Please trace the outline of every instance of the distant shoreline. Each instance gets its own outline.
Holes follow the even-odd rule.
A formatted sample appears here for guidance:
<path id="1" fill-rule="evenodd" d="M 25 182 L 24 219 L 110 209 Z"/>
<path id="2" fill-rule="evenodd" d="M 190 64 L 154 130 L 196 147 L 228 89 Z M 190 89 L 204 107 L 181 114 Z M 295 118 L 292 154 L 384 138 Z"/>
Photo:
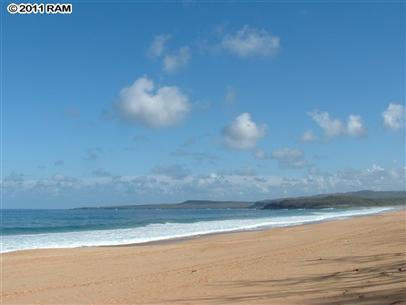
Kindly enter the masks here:
<path id="1" fill-rule="evenodd" d="M 343 193 L 321 194 L 312 196 L 305 196 L 286 198 L 272 199 L 268 199 L 257 201 L 224 201 L 202 200 L 188 200 L 180 203 L 164 204 L 151 204 L 129 205 L 106 206 L 73 208 L 73 210 L 90 209 L 182 209 L 239 209 L 296 209 L 305 208 L 309 209 L 324 208 L 343 208 L 362 207 L 385 206 L 406 205 L 406 191 L 375 191 L 364 190 L 360 191 Z"/>

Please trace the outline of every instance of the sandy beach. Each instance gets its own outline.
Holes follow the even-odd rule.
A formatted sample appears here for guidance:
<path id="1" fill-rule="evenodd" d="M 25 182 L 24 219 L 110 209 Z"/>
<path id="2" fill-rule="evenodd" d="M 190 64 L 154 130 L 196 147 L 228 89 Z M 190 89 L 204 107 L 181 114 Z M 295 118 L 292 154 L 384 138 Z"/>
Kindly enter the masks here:
<path id="1" fill-rule="evenodd" d="M 321 223 L 261 231 L 205 236 L 194 239 L 134 246 L 33 250 L 2 254 L 2 279 L 1 304 L 275 304 L 322 304 L 326 305 L 351 304 L 368 304 L 373 305 L 406 304 L 406 213 L 404 210 L 382 214 Z"/>

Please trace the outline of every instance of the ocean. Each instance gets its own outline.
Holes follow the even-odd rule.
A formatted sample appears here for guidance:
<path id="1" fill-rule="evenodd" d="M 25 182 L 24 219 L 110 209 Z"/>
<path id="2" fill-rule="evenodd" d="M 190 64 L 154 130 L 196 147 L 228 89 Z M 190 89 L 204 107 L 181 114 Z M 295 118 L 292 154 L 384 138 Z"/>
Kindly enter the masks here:
<path id="1" fill-rule="evenodd" d="M 62 210 L 16 210 L 12 209 L 0 210 L 2 222 L 0 227 L 1 235 L 0 251 L 4 253 L 18 250 L 48 248 L 68 248 L 86 246 L 132 244 L 196 236 L 205 234 L 270 228 L 288 226 L 383 212 L 392 209 L 387 207 L 378 207 L 374 208 L 326 209 L 308 210 L 304 209 L 290 210 L 221 209 L 84 209 Z"/>

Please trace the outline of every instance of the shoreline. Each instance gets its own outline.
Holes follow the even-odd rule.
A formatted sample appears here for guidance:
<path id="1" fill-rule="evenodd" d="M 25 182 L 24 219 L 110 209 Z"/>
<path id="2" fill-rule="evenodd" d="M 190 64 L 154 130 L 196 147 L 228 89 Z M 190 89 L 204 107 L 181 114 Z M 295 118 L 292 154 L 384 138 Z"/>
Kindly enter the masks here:
<path id="1" fill-rule="evenodd" d="M 157 245 L 175 243 L 185 241 L 198 239 L 213 236 L 219 236 L 224 235 L 254 232 L 270 231 L 275 229 L 279 229 L 293 227 L 297 227 L 325 223 L 338 221 L 355 218 L 372 216 L 377 215 L 394 212 L 401 211 L 406 211 L 406 207 L 388 207 L 392 209 L 369 214 L 339 217 L 331 219 L 322 220 L 316 221 L 311 221 L 303 223 L 283 226 L 267 227 L 263 227 L 251 229 L 239 229 L 231 231 L 226 231 L 209 233 L 205 234 L 194 235 L 183 237 L 177 237 L 159 240 L 143 242 L 139 243 L 132 243 L 116 245 L 88 246 L 82 246 L 76 248 L 105 247 L 131 247 L 140 246 Z M 68 249 L 66 248 L 57 248 L 60 249 Z M 57 249 L 55 248 L 47 248 L 50 249 Z M 26 251 L 24 250 L 16 250 L 19 251 Z"/>
<path id="2" fill-rule="evenodd" d="M 220 234 L 176 242 L 144 245 L 140 247 L 131 246 L 111 247 L 94 247 L 63 249 L 48 249 L 21 251 L 2 254 L 2 304 L 166 304 L 208 304 L 271 304 L 275 305 L 308 304 L 328 305 L 347 304 L 406 304 L 404 289 L 406 278 L 406 210 L 402 210 L 318 223 L 256 231 Z"/>
<path id="3" fill-rule="evenodd" d="M 218 236 L 234 234 L 256 232 L 271 231 L 277 229 L 290 228 L 318 224 L 322 223 L 326 223 L 361 217 L 365 217 L 377 215 L 399 211 L 406 211 L 406 206 L 404 207 L 389 207 L 392 209 L 369 214 L 340 217 L 331 219 L 311 221 L 303 223 L 283 226 L 267 227 L 263 227 L 252 229 L 238 229 L 231 231 L 226 231 L 209 233 L 203 234 L 193 235 L 182 237 L 176 237 L 165 239 L 155 240 L 137 243 L 132 243 L 117 245 L 88 246 L 75 247 L 78 248 L 90 248 L 94 247 L 99 248 L 133 247 L 142 246 L 157 245 L 161 245 L 175 243 L 191 240 L 199 239 L 214 236 Z M 49 249 L 76 249 L 74 248 L 46 248 Z M 40 249 L 30 249 L 33 250 L 42 250 Z M 25 250 L 16 250 L 19 251 L 27 251 Z"/>
<path id="4" fill-rule="evenodd" d="M 243 228 L 234 229 L 222 231 L 199 234 L 176 237 L 172 237 L 142 242 L 115 244 L 93 245 L 86 246 L 86 245 L 70 247 L 60 247 L 38 248 L 25 249 L 0 252 L 0 255 L 10 253 L 15 253 L 23 251 L 43 250 L 62 249 L 100 248 L 117 247 L 126 247 L 154 245 L 176 243 L 184 241 L 198 239 L 212 236 L 234 234 L 249 232 L 256 232 L 272 230 L 279 228 L 294 227 L 314 224 L 337 221 L 359 217 L 363 217 L 398 211 L 406 210 L 405 206 L 384 206 L 376 208 L 388 208 L 388 210 L 356 215 L 343 216 L 339 216 L 322 220 L 308 221 L 296 224 L 289 224 L 277 226 L 266 226 L 249 229 Z"/>

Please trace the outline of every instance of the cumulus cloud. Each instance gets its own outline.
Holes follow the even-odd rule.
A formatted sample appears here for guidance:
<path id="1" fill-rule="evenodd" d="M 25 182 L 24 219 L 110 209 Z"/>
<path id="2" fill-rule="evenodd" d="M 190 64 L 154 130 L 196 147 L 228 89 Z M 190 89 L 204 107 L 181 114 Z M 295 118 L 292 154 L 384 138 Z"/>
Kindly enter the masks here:
<path id="1" fill-rule="evenodd" d="M 162 61 L 163 68 L 162 68 L 165 73 L 173 73 L 177 71 L 181 68 L 187 65 L 190 59 L 191 55 L 190 48 L 187 46 L 181 46 L 178 50 L 174 51 L 169 50 L 167 43 L 171 38 L 171 35 L 166 34 L 162 35 L 155 36 L 153 41 L 148 51 L 148 56 L 158 58 L 163 58 Z"/>
<path id="2" fill-rule="evenodd" d="M 323 130 L 327 138 L 331 138 L 336 137 L 342 135 L 346 135 L 354 137 L 360 137 L 366 135 L 367 131 L 363 123 L 361 116 L 357 115 L 350 114 L 347 121 L 347 124 L 344 124 L 340 119 L 336 118 L 332 118 L 328 112 L 322 112 L 315 110 L 317 111 L 309 112 L 308 114 Z"/>
<path id="3" fill-rule="evenodd" d="M 339 135 L 342 134 L 343 130 L 343 126 L 342 122 L 338 119 L 334 119 L 330 117 L 329 113 L 325 112 L 313 111 L 314 112 L 309 112 L 308 114 L 324 131 L 327 137 L 334 137 Z"/>
<path id="4" fill-rule="evenodd" d="M 301 136 L 300 141 L 304 143 L 306 143 L 315 142 L 317 138 L 316 137 L 316 136 L 312 130 L 307 130 L 309 131 L 305 131 Z"/>
<path id="5" fill-rule="evenodd" d="M 396 104 L 390 103 L 387 108 L 382 114 L 383 119 L 383 123 L 386 128 L 393 130 L 398 130 L 404 127 L 405 126 L 406 112 L 405 106 L 401 104 Z"/>
<path id="6" fill-rule="evenodd" d="M 164 35 L 159 35 L 155 36 L 152 43 L 149 48 L 148 53 L 151 57 L 159 57 L 163 55 L 167 48 L 167 43 L 171 37 L 171 35 L 167 34 L 162 34 Z"/>
<path id="7" fill-rule="evenodd" d="M 346 131 L 350 137 L 351 136 L 357 137 L 364 136 L 366 133 L 366 129 L 364 126 L 361 116 L 357 115 L 354 115 L 350 114 L 348 120 L 347 125 L 347 129 Z"/>
<path id="8" fill-rule="evenodd" d="M 228 34 L 224 36 L 221 42 L 221 45 L 223 48 L 231 53 L 241 57 L 258 56 L 264 56 L 262 57 L 272 56 L 276 55 L 280 48 L 280 37 L 272 35 L 264 29 L 253 28 L 247 25 L 236 32 L 232 34 Z"/>
<path id="9" fill-rule="evenodd" d="M 298 149 L 284 148 L 282 149 L 276 150 L 272 152 L 271 157 L 276 160 L 277 160 L 280 168 L 293 169 L 303 168 L 309 165 L 306 159 L 305 158 L 303 151 L 302 151 Z"/>
<path id="10" fill-rule="evenodd" d="M 175 72 L 186 65 L 189 61 L 191 56 L 190 53 L 190 48 L 186 46 L 185 46 L 180 48 L 180 49 L 173 53 L 165 55 L 163 61 L 163 70 L 168 73 L 172 73 Z"/>
<path id="11" fill-rule="evenodd" d="M 353 170 L 339 171 L 335 173 L 319 173 L 314 175 L 310 174 L 302 180 L 302 186 L 313 185 L 320 191 L 324 192 L 349 191 L 365 189 L 369 189 L 378 191 L 389 190 L 405 190 L 405 181 L 406 168 L 386 168 L 376 164 L 374 164 L 367 168 L 358 170 Z"/>
<path id="12" fill-rule="evenodd" d="M 121 90 L 118 106 L 123 118 L 133 122 L 141 124 L 148 127 L 157 128 L 166 127 L 178 124 L 186 115 L 189 112 L 190 106 L 188 98 L 177 86 L 166 86 L 155 89 L 154 82 L 150 79 L 146 77 L 141 77 L 135 81 L 132 85 Z"/>
<path id="13" fill-rule="evenodd" d="M 254 148 L 256 145 L 258 140 L 264 137 L 266 133 L 266 125 L 264 124 L 259 125 L 252 121 L 250 113 L 242 113 L 232 122 L 228 125 L 224 127 L 222 131 L 225 145 L 230 148 L 235 149 L 247 149 Z"/>

